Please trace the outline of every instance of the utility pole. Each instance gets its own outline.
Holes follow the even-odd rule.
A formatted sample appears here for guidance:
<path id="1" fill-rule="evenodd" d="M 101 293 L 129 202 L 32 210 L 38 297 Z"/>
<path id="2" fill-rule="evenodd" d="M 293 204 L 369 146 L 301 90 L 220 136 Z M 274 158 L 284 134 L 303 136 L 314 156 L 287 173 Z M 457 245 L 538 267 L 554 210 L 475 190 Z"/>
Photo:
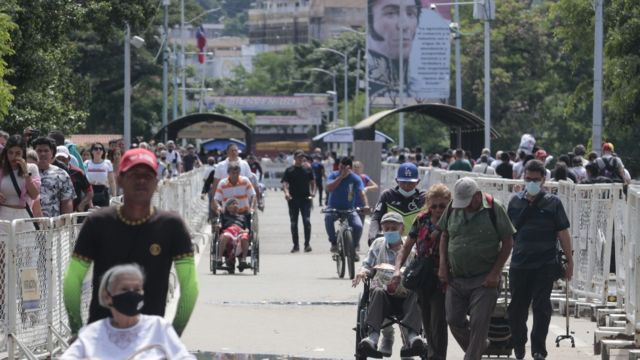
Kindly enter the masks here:
<path id="1" fill-rule="evenodd" d="M 405 17 L 405 12 L 401 7 L 400 11 L 399 36 L 399 102 L 399 108 L 404 107 L 404 46 L 403 37 Z M 400 112 L 399 115 L 399 146 L 402 150 L 404 147 L 404 113 Z"/>
<path id="2" fill-rule="evenodd" d="M 592 150 L 600 154 L 601 150 L 603 119 L 602 109 L 603 97 L 602 91 L 603 85 L 603 6 L 604 0 L 594 0 L 595 20 L 594 49 L 594 72 L 593 105 L 592 136 Z"/>
<path id="3" fill-rule="evenodd" d="M 168 61 L 169 63 L 168 54 L 168 48 L 167 44 L 168 40 L 168 7 L 171 0 L 163 0 L 164 13 L 163 34 L 162 50 L 163 58 L 163 66 L 162 89 L 163 102 L 162 111 L 162 127 L 168 125 Z M 164 141 L 166 142 L 167 138 L 167 131 L 163 132 L 165 137 Z"/>
<path id="4" fill-rule="evenodd" d="M 456 77 L 455 81 L 456 85 L 456 108 L 462 109 L 461 79 L 461 36 L 459 27 L 460 22 L 459 15 L 459 5 L 456 1 L 455 5 L 454 22 L 458 24 L 458 28 L 455 34 L 455 57 Z"/>
<path id="5" fill-rule="evenodd" d="M 129 149 L 131 146 L 131 89 L 130 82 L 131 84 L 130 70 L 130 28 L 128 23 L 126 23 L 126 27 L 124 47 L 124 139 L 125 149 Z"/>

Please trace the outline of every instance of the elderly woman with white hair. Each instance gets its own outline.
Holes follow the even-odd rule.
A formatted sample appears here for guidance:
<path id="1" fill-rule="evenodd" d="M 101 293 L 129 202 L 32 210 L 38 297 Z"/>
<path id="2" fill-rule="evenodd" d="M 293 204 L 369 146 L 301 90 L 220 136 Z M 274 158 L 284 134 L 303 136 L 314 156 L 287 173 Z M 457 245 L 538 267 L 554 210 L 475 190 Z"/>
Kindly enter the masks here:
<path id="1" fill-rule="evenodd" d="M 59 359 L 78 359 L 95 358 L 104 359 L 108 358 L 117 359 L 151 358 L 156 359 L 196 359 L 181 342 L 171 324 L 161 317 L 153 315 L 146 315 L 139 313 L 143 306 L 143 294 L 144 276 L 141 268 L 136 264 L 126 264 L 112 267 L 102 277 L 99 289 L 99 304 L 111 311 L 111 317 L 94 322 L 81 329 L 78 337 Z"/>

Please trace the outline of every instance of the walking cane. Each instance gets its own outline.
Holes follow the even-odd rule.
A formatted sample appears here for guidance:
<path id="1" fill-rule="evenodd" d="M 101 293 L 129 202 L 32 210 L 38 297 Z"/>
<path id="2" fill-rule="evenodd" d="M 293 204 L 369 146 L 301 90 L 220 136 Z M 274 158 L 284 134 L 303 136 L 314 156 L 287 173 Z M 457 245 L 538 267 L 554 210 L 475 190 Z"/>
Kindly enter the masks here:
<path id="1" fill-rule="evenodd" d="M 569 281 L 565 279 L 565 306 L 566 328 L 566 332 L 564 335 L 560 335 L 556 337 L 556 347 L 560 347 L 560 341 L 568 339 L 571 341 L 571 347 L 575 349 L 575 342 L 574 338 L 571 334 L 569 326 L 569 295 L 568 297 L 569 289 Z M 567 263 L 566 258 L 562 255 L 562 263 Z"/>

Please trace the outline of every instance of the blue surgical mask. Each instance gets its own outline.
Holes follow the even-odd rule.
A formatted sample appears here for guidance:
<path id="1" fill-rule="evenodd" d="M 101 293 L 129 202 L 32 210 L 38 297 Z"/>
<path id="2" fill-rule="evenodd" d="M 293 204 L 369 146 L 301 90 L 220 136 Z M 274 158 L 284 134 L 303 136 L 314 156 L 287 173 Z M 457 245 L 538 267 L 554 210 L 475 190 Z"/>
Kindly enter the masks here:
<path id="1" fill-rule="evenodd" d="M 409 197 L 415 194 L 416 190 L 414 187 L 414 189 L 410 191 L 406 191 L 400 187 L 398 187 L 398 191 L 405 197 Z"/>
<path id="2" fill-rule="evenodd" d="M 534 196 L 538 194 L 541 190 L 541 183 L 539 180 L 538 182 L 534 181 L 528 181 L 526 182 L 525 183 L 525 191 L 530 195 Z"/>
<path id="3" fill-rule="evenodd" d="M 401 236 L 399 231 L 386 231 L 388 232 L 384 232 L 384 236 L 385 240 L 388 245 L 392 245 L 396 244 L 401 241 Z"/>

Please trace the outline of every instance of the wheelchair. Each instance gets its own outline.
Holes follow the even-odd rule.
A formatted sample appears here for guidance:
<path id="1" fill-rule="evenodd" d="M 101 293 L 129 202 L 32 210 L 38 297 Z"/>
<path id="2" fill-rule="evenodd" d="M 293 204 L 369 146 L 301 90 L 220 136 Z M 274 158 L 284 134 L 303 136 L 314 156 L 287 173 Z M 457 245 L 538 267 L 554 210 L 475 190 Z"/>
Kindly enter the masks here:
<path id="1" fill-rule="evenodd" d="M 228 260 L 229 251 L 237 251 L 233 246 L 228 246 L 224 249 L 223 254 L 219 254 L 219 248 L 220 238 L 222 234 L 221 221 L 219 216 L 212 219 L 212 238 L 210 250 L 210 270 L 215 276 L 221 270 L 225 271 L 229 274 L 234 274 L 236 270 L 236 262 L 235 255 L 230 263 Z M 259 238 L 257 230 L 258 218 L 257 212 L 245 215 L 246 228 L 249 229 L 249 243 L 247 255 L 248 261 L 248 268 L 237 270 L 242 272 L 246 269 L 252 270 L 253 275 L 257 275 L 259 271 Z M 224 262 L 222 266 L 217 266 L 216 261 L 221 255 Z"/>
<path id="2" fill-rule="evenodd" d="M 369 296 L 373 274 L 363 280 L 364 289 L 359 298 L 357 312 L 356 326 L 353 330 L 356 332 L 355 355 L 355 360 L 365 360 L 369 358 L 383 359 L 384 355 L 378 351 L 363 353 L 358 346 L 362 340 L 369 335 L 369 327 L 366 323 L 366 317 L 370 301 Z M 402 315 L 397 313 L 387 317 L 382 327 L 385 328 L 396 324 L 400 327 L 403 344 L 407 344 L 406 333 L 407 325 L 403 324 L 400 317 Z M 423 351 L 414 351 L 403 346 L 400 355 L 402 358 L 409 357 L 418 357 L 423 360 L 427 360 L 427 347 L 425 346 Z"/>

